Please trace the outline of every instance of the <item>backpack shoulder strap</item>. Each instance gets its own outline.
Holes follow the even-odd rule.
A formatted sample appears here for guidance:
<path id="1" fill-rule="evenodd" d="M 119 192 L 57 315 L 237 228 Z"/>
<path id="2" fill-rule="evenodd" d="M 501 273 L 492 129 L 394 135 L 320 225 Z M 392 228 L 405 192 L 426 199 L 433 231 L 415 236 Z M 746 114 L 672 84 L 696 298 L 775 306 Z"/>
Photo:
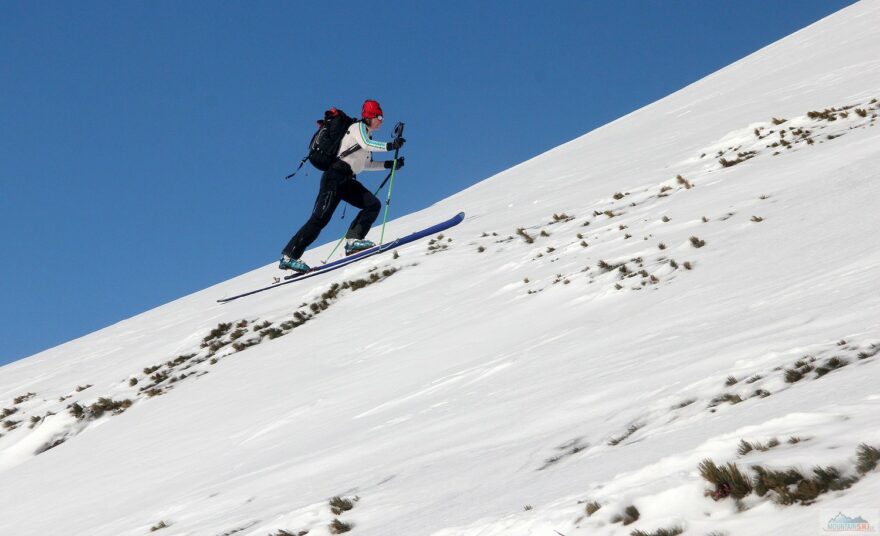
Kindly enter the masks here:
<path id="1" fill-rule="evenodd" d="M 341 159 L 351 155 L 360 150 L 361 148 L 360 144 L 356 143 L 355 144 L 342 152 L 338 156 L 339 159 Z M 358 120 L 353 120 L 348 128 L 355 126 L 355 128 L 359 128 L 359 125 L 355 125 L 362 121 Z"/>

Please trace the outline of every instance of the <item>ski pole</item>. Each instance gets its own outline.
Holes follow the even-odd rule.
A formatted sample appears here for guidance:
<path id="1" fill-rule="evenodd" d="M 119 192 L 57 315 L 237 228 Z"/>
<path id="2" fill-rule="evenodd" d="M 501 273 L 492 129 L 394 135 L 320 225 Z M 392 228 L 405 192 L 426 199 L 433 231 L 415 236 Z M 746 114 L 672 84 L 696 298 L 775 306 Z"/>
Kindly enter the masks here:
<path id="1" fill-rule="evenodd" d="M 397 167 L 397 160 L 399 152 L 399 146 L 395 151 L 391 172 L 386 179 L 386 181 L 390 180 L 388 193 L 386 199 L 385 207 L 379 245 L 383 245 L 385 227 L 387 220 L 388 212 L 390 204 L 395 172 Z M 400 122 L 395 126 L 394 133 L 395 138 L 400 138 L 402 135 L 404 127 L 404 123 Z M 380 187 L 384 186 L 385 180 Z"/>
<path id="2" fill-rule="evenodd" d="M 396 170 L 397 156 L 397 151 L 395 151 L 395 158 L 394 162 L 392 166 L 392 171 L 390 175 L 390 180 L 388 193 L 386 199 L 385 207 L 381 232 L 379 245 L 383 245 L 385 227 L 387 219 L 391 198 L 392 188 L 393 190 L 394 175 Z"/>

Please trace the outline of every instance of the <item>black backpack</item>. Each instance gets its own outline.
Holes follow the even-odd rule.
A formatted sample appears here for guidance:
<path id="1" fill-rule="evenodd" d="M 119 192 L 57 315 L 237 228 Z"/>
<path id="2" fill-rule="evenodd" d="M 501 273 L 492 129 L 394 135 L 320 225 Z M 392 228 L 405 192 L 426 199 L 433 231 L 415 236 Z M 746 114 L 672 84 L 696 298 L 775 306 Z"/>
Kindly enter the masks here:
<path id="1" fill-rule="evenodd" d="M 302 167 L 307 159 L 315 167 L 321 171 L 326 171 L 336 161 L 342 139 L 349 128 L 356 120 L 334 107 L 324 112 L 324 119 L 317 121 L 318 129 L 310 141 L 308 154 L 302 159 L 297 169 L 291 174 L 286 176 L 285 179 L 291 179 Z"/>
<path id="2" fill-rule="evenodd" d="M 317 122 L 318 130 L 313 136 L 309 145 L 309 151 L 307 158 L 314 167 L 322 171 L 326 171 L 336 161 L 342 139 L 349 127 L 356 121 L 342 111 L 332 107 L 324 113 L 324 119 Z"/>

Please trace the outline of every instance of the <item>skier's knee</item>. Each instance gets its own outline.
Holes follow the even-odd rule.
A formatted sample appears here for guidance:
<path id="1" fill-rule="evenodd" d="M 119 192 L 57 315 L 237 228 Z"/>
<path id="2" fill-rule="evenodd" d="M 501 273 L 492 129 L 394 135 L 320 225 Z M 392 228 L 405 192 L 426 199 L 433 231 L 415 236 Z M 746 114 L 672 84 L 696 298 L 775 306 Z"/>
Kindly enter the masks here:
<path id="1" fill-rule="evenodd" d="M 369 200 L 365 208 L 365 210 L 378 213 L 381 208 L 381 203 L 377 197 L 372 196 Z"/>

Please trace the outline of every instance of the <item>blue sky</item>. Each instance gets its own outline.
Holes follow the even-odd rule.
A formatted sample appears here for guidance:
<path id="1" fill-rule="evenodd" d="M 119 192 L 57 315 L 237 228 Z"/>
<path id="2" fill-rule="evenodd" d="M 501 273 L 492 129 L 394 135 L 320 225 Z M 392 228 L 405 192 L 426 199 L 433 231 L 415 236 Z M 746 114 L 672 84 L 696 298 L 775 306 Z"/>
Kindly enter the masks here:
<path id="1" fill-rule="evenodd" d="M 733 1 L 592 1 L 380 2 L 3 2 L 0 6 L 0 226 L 3 232 L 0 274 L 0 365 L 30 355 L 276 260 L 282 247 L 309 215 L 320 173 L 301 171 L 292 182 L 281 179 L 295 168 L 324 108 L 335 105 L 356 115 L 365 97 L 381 101 L 388 124 L 375 138 L 388 140 L 394 121 L 406 121 L 406 167 L 396 179 L 391 217 L 415 211 L 660 98 L 851 3 L 832 0 Z M 315 245 L 340 237 L 354 211 L 341 221 L 342 208 Z M 361 174 L 366 187 L 374 190 L 385 174 Z"/>

